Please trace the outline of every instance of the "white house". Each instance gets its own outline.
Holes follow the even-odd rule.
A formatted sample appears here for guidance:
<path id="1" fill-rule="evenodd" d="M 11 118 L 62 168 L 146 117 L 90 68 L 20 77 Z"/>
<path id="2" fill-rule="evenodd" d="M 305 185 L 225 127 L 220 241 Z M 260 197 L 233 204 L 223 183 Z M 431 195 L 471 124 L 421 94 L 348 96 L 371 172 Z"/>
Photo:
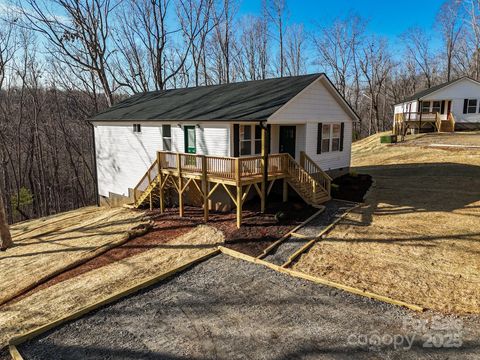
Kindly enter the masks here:
<path id="1" fill-rule="evenodd" d="M 288 153 L 299 163 L 307 158 L 333 176 L 348 172 L 350 165 L 353 123 L 360 119 L 337 91 L 325 74 L 313 74 L 303 76 L 279 78 L 228 84 L 168 90 L 139 94 L 117 104 L 90 120 L 94 127 L 99 196 L 106 198 L 112 195 L 128 196 L 158 156 L 157 152 L 171 152 L 245 159 L 260 155 L 262 148 L 261 136 L 263 127 L 267 135 L 270 157 L 277 153 Z M 186 165 L 196 160 L 187 160 Z"/>
<path id="2" fill-rule="evenodd" d="M 394 105 L 394 129 L 401 124 L 406 124 L 415 131 L 422 130 L 450 131 L 476 129 L 480 128 L 480 82 L 468 77 L 461 77 L 461 78 L 435 86 L 425 90 L 418 92 L 406 99 L 401 103 Z"/>

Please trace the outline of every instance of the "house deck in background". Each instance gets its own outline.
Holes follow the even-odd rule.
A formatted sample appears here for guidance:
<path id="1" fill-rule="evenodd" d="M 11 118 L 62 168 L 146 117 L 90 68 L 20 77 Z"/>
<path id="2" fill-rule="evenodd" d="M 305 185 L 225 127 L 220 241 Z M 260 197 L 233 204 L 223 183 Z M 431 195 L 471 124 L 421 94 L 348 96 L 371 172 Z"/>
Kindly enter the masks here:
<path id="1" fill-rule="evenodd" d="M 451 132 L 457 130 L 463 130 L 476 129 L 480 128 L 480 83 L 477 81 L 468 77 L 464 77 L 435 86 L 417 93 L 406 99 L 401 103 L 395 105 L 394 110 L 394 117 L 393 130 L 395 134 L 402 134 L 409 131 L 414 132 L 430 131 Z"/>
<path id="2" fill-rule="evenodd" d="M 330 182 L 332 177 L 349 172 L 353 124 L 359 118 L 323 73 L 302 76 L 153 92 L 136 95 L 116 105 L 90 120 L 94 124 L 99 195 L 105 200 L 121 196 L 139 206 L 148 203 L 153 206 L 157 203 L 163 210 L 165 198 L 165 188 L 169 187 L 178 193 L 178 204 L 182 215 L 185 201 L 203 206 L 207 219 L 209 209 L 221 209 L 233 205 L 237 207 L 238 225 L 241 221 L 241 207 L 246 199 L 256 193 L 260 196 L 263 211 L 266 197 L 275 182 L 282 182 L 284 201 L 288 195 L 288 189 L 292 187 L 308 204 L 317 205 L 330 199 Z"/>

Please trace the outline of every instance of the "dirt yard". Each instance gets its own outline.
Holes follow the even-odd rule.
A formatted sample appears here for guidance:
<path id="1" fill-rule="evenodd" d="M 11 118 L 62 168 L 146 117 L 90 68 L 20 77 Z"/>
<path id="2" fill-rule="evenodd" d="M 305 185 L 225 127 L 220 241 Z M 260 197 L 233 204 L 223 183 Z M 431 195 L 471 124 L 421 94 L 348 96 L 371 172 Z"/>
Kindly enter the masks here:
<path id="1" fill-rule="evenodd" d="M 407 302 L 448 313 L 480 313 L 480 149 L 436 148 L 428 145 L 440 143 L 450 145 L 474 144 L 480 141 L 480 133 L 457 134 L 422 134 L 409 139 L 405 143 L 394 145 L 380 144 L 378 135 L 356 142 L 353 147 L 353 164 L 355 172 L 368 174 L 373 177 L 374 183 L 364 206 L 348 215 L 330 234 L 328 238 L 316 244 L 308 253 L 303 255 L 294 269 Z"/>
<path id="2" fill-rule="evenodd" d="M 148 226 L 148 221 L 144 219 L 144 213 L 124 209 L 110 209 L 89 207 L 55 216 L 21 223 L 12 226 L 12 232 L 14 247 L 0 254 L 0 305 L 19 294 L 68 269 L 78 265 L 92 258 L 109 249 L 127 241 L 137 235 L 145 233 Z"/>
<path id="3" fill-rule="evenodd" d="M 70 278 L 35 292 L 20 300 L 0 307 L 0 348 L 6 345 L 10 338 L 46 324 L 128 288 L 153 276 L 161 274 L 177 268 L 212 251 L 216 246 L 223 244 L 224 238 L 220 232 L 211 226 L 199 226 L 185 234 L 163 244 L 158 244 L 153 248 L 135 255 L 115 261 L 109 264 Z"/>
<path id="4" fill-rule="evenodd" d="M 454 327 L 455 319 L 446 317 L 437 320 L 446 325 L 444 331 L 431 330 L 430 325 L 417 331 L 409 311 L 397 307 L 359 297 L 282 274 L 258 265 L 224 255 L 218 255 L 174 277 L 55 329 L 18 347 L 25 360 L 55 358 L 82 359 L 114 358 L 131 359 L 247 359 L 281 359 L 356 358 L 361 359 L 388 358 L 416 359 L 423 357 L 442 359 L 452 355 L 452 349 L 434 349 L 422 348 L 430 334 L 460 334 L 463 347 L 455 350 L 455 358 L 474 358 L 480 354 L 479 343 L 480 333 L 467 322 L 461 324 L 461 328 Z M 361 336 L 374 340 L 378 334 L 396 336 L 396 344 L 362 344 L 359 340 Z"/>

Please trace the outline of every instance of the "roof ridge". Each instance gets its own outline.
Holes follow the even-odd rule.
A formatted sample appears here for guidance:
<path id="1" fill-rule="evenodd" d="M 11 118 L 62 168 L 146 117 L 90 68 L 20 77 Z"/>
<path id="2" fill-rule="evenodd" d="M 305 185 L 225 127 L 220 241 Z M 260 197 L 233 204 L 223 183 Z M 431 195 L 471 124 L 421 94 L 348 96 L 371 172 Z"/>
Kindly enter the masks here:
<path id="1" fill-rule="evenodd" d="M 405 97 L 403 100 L 395 104 L 396 105 L 401 104 L 415 100 L 418 100 L 425 96 L 426 96 L 442 88 L 450 85 L 458 81 L 465 79 L 471 80 L 479 84 L 480 86 L 480 82 L 471 77 L 467 75 L 463 75 L 455 79 L 423 89 L 415 92 L 413 95 Z"/>
<path id="2" fill-rule="evenodd" d="M 250 84 L 256 82 L 262 82 L 276 80 L 284 80 L 297 78 L 312 77 L 316 76 L 319 77 L 326 73 L 321 72 L 319 73 L 313 73 L 300 75 L 277 77 L 242 81 L 228 82 L 230 83 L 213 84 L 193 86 L 189 86 L 185 87 L 164 89 L 137 93 L 131 96 L 146 94 L 160 93 L 174 91 L 183 90 L 187 90 L 200 88 L 204 88 L 225 86 L 225 87 L 234 85 L 245 84 Z"/>

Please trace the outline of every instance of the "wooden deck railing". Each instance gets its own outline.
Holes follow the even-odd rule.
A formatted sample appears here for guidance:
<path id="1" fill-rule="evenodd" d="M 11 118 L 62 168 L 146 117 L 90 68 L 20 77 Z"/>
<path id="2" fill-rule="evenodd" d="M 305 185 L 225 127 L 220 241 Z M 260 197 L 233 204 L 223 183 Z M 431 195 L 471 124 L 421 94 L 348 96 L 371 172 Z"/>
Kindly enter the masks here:
<path id="1" fill-rule="evenodd" d="M 212 176 L 231 180 L 253 177 L 262 175 L 262 156 L 243 157 L 239 158 L 201 155 L 169 152 L 159 152 L 160 165 L 163 170 L 170 170 L 174 171 L 179 170 L 183 173 L 203 174 L 203 164 L 206 164 L 206 172 L 207 176 Z M 287 154 L 271 154 L 269 157 L 269 174 L 282 172 L 283 159 Z M 140 184 L 147 176 L 145 175 Z M 238 174 L 235 172 L 238 167 Z M 203 162 L 202 158 L 205 158 L 205 162 Z M 180 162 L 180 168 L 178 165 Z"/>
<path id="2" fill-rule="evenodd" d="M 153 188 L 159 184 L 151 181 L 160 179 L 159 172 L 165 173 L 171 173 L 175 176 L 198 176 L 209 181 L 222 182 L 233 185 L 239 186 L 244 183 L 248 184 L 259 182 L 263 176 L 263 158 L 259 156 L 244 157 L 240 158 L 213 156 L 168 152 L 160 151 L 157 155 L 157 159 L 150 167 L 134 189 L 135 204 L 142 202 L 147 195 L 146 191 L 149 187 Z M 303 188 L 313 200 L 319 191 L 323 191 L 330 195 L 331 178 L 302 151 L 301 156 L 302 166 L 298 163 L 288 154 L 269 154 L 268 159 L 268 176 L 288 177 L 293 183 Z"/>
<path id="3" fill-rule="evenodd" d="M 403 113 L 399 113 L 395 114 L 395 120 L 402 121 L 419 121 L 432 122 L 436 121 L 438 112 L 405 112 Z"/>

